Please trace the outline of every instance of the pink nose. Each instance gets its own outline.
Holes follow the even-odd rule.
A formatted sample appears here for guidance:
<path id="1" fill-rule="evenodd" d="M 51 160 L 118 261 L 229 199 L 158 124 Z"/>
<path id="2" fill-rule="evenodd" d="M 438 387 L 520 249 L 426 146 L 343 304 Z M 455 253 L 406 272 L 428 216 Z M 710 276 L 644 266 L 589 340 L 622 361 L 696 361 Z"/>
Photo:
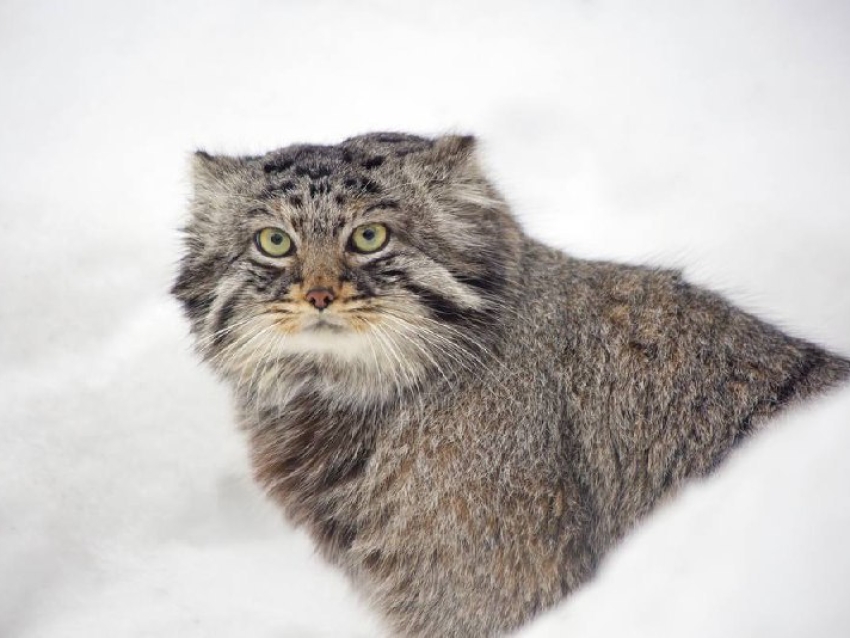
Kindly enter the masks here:
<path id="1" fill-rule="evenodd" d="M 306 293 L 305 297 L 314 307 L 320 310 L 324 310 L 334 299 L 334 296 L 331 290 L 327 288 L 313 288 Z"/>

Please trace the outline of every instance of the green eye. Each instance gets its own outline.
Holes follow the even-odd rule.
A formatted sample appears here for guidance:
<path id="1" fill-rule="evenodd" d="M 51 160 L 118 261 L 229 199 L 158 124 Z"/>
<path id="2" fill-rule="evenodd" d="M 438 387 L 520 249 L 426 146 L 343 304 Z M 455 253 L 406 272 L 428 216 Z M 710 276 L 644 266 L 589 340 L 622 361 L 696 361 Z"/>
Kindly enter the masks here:
<path id="1" fill-rule="evenodd" d="M 289 235 L 283 229 L 272 227 L 268 227 L 262 229 L 255 234 L 255 242 L 259 250 L 266 255 L 270 257 L 281 257 L 285 256 L 291 252 L 293 247 L 292 241 Z"/>
<path id="2" fill-rule="evenodd" d="M 369 223 L 360 226 L 355 229 L 351 236 L 350 243 L 351 249 L 361 253 L 372 253 L 384 247 L 388 241 L 389 235 L 388 229 L 384 224 L 376 223 Z"/>

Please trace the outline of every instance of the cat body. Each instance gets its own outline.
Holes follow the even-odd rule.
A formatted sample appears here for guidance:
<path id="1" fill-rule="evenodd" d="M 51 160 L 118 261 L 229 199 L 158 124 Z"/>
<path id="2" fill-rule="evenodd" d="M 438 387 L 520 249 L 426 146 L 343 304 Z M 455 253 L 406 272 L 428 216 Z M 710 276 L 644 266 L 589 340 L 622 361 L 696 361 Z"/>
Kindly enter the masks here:
<path id="1" fill-rule="evenodd" d="M 686 283 L 678 272 L 574 259 L 525 236 L 476 163 L 472 138 L 448 137 L 432 140 L 396 134 L 372 134 L 327 147 L 298 146 L 255 158 L 196 157 L 193 218 L 187 228 L 187 252 L 174 291 L 187 310 L 202 354 L 233 385 L 241 424 L 247 434 L 257 478 L 294 523 L 307 527 L 325 556 L 345 570 L 400 636 L 490 636 L 512 630 L 589 579 L 600 557 L 645 514 L 689 477 L 707 474 L 741 441 L 781 408 L 850 378 L 850 363 L 810 343 L 786 335 L 713 294 Z M 262 235 L 270 227 L 288 252 L 277 258 L 263 252 Z"/>

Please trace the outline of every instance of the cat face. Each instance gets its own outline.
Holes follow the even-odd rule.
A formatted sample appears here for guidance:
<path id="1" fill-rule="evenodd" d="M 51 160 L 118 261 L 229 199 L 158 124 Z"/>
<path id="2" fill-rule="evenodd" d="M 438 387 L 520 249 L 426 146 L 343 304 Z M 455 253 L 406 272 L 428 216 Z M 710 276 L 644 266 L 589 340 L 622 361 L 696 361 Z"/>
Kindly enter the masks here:
<path id="1" fill-rule="evenodd" d="M 350 139 L 337 146 L 292 146 L 259 157 L 233 158 L 195 154 L 192 218 L 186 229 L 186 251 L 173 292 L 184 304 L 201 352 L 226 376 L 249 388 L 272 385 L 283 377 L 318 377 L 325 383 L 370 383 L 389 390 L 419 385 L 429 374 L 444 373 L 456 363 L 470 365 L 469 355 L 484 345 L 504 304 L 519 234 L 501 199 L 481 175 L 474 160 L 472 138 L 448 137 L 432 140 L 396 134 L 373 134 Z"/>

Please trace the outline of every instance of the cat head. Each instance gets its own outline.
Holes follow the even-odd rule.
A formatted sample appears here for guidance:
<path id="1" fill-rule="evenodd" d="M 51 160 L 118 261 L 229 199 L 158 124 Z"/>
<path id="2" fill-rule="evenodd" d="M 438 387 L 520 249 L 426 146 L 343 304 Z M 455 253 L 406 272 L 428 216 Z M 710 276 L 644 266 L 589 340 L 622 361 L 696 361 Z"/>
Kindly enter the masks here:
<path id="1" fill-rule="evenodd" d="M 172 293 L 183 303 L 200 351 L 221 373 L 249 391 L 308 382 L 335 388 L 341 384 L 362 393 L 389 392 L 419 385 L 431 375 L 471 366 L 475 356 L 480 356 L 506 307 L 517 258 L 520 234 L 501 197 L 482 175 L 475 158 L 473 137 L 447 136 L 433 140 L 401 134 L 379 133 L 355 137 L 335 146 L 295 145 L 257 157 L 225 157 L 199 152 L 194 155 L 191 218 L 185 230 L 185 252 Z"/>

